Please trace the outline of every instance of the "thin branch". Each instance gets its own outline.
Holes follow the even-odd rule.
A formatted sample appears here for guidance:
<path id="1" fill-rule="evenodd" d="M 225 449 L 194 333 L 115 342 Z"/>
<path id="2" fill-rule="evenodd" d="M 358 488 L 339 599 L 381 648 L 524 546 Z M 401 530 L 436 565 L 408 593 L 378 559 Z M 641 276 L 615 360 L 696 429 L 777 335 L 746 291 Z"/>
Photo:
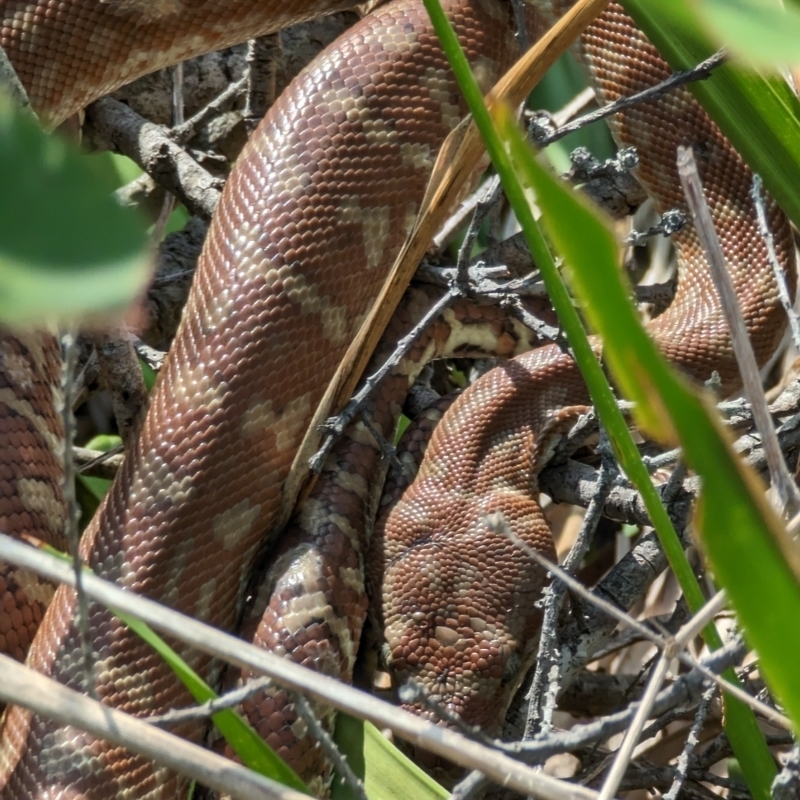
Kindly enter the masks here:
<path id="1" fill-rule="evenodd" d="M 172 128 L 169 133 L 170 137 L 178 144 L 184 144 L 193 138 L 198 130 L 214 117 L 222 112 L 243 93 L 247 85 L 247 75 L 231 84 L 205 106 L 183 123 Z"/>
<path id="2" fill-rule="evenodd" d="M 180 709 L 172 709 L 160 714 L 146 717 L 146 723 L 163 728 L 168 728 L 191 721 L 208 719 L 219 711 L 236 707 L 246 700 L 272 686 L 274 682 L 269 678 L 262 677 L 249 681 L 242 686 L 227 692 L 214 699 L 192 707 Z"/>
<path id="3" fill-rule="evenodd" d="M 79 447 L 73 448 L 73 458 L 77 473 L 89 477 L 98 477 L 112 481 L 122 464 L 124 458 L 122 445 L 119 445 L 106 452 L 101 452 Z"/>
<path id="4" fill-rule="evenodd" d="M 329 733 L 316 717 L 309 703 L 303 695 L 293 692 L 291 694 L 296 713 L 305 723 L 310 733 L 311 738 L 321 746 L 333 768 L 349 789 L 355 800 L 368 800 L 363 782 L 354 772 Z"/>
<path id="5" fill-rule="evenodd" d="M 162 186 L 181 200 L 192 214 L 197 214 L 208 219 L 212 215 L 221 194 L 222 182 L 203 169 L 192 157 L 171 138 L 166 128 L 149 122 L 124 104 L 109 97 L 94 102 L 87 110 L 87 120 L 97 135 L 112 149 L 129 157 Z"/>
<path id="6" fill-rule="evenodd" d="M 630 763 L 635 748 L 645 724 L 650 715 L 657 696 L 665 679 L 669 666 L 670 656 L 665 650 L 659 657 L 644 694 L 629 728 L 617 753 L 612 766 L 604 782 L 600 793 L 599 800 L 612 800 Z"/>
<path id="7" fill-rule="evenodd" d="M 711 701 L 717 693 L 717 687 L 712 685 L 704 694 L 696 713 L 694 720 L 683 749 L 678 759 L 672 785 L 662 800 L 677 800 L 682 787 L 688 776 L 690 758 L 699 742 L 699 736 L 706 719 Z"/>
<path id="8" fill-rule="evenodd" d="M 308 800 L 308 796 L 260 775 L 224 757 L 150 725 L 145 722 L 89 698 L 25 667 L 7 656 L 0 654 L 0 669 L 4 678 L 0 684 L 0 695 L 5 701 L 30 709 L 35 713 L 65 725 L 75 726 L 97 737 L 142 755 L 176 772 L 222 793 L 246 800 Z"/>
<path id="9" fill-rule="evenodd" d="M 253 132 L 275 100 L 277 69 L 281 54 L 281 40 L 279 32 L 249 40 L 246 60 L 247 68 L 246 99 L 244 113 L 244 122 L 249 135 Z"/>
<path id="10" fill-rule="evenodd" d="M 528 710 L 523 739 L 530 740 L 540 733 L 546 733 L 550 727 L 557 694 L 558 661 L 557 618 L 567 586 L 562 581 L 553 581 L 547 589 L 536 669 L 528 697 Z M 605 436 L 602 432 L 600 449 L 603 457 L 595 494 L 586 512 L 580 531 L 563 565 L 565 572 L 573 574 L 583 560 L 600 520 L 605 502 L 611 487 L 613 476 L 618 472 Z M 545 709 L 543 692 L 546 677 L 550 677 L 550 687 L 545 695 L 551 701 Z"/>
<path id="11" fill-rule="evenodd" d="M 513 751 L 528 763 L 541 763 L 551 756 L 565 752 L 571 752 L 607 739 L 612 736 L 628 729 L 636 712 L 636 704 L 631 704 L 628 708 L 586 724 L 575 726 L 568 731 L 551 732 L 548 736 L 531 742 L 520 742 L 513 745 Z M 727 644 L 721 649 L 705 657 L 696 669 L 676 680 L 659 694 L 651 712 L 659 715 L 678 706 L 691 706 L 698 702 L 707 685 L 706 672 L 716 674 L 741 661 L 747 650 L 742 643 L 735 641 Z"/>
<path id="12" fill-rule="evenodd" d="M 61 336 L 62 359 L 61 382 L 63 405 L 61 410 L 64 433 L 64 459 L 63 490 L 67 506 L 66 535 L 69 546 L 77 604 L 76 622 L 78 633 L 83 675 L 83 688 L 91 699 L 97 699 L 94 677 L 94 659 L 89 628 L 89 612 L 87 596 L 83 584 L 83 565 L 79 551 L 79 529 L 80 509 L 77 502 L 75 486 L 75 469 L 73 451 L 75 432 L 75 421 L 73 411 L 74 372 L 77 353 L 76 339 L 72 333 L 68 332 Z"/>
<path id="13" fill-rule="evenodd" d="M 762 191 L 763 182 L 759 174 L 754 174 L 751 195 L 756 211 L 758 227 L 767 249 L 767 253 L 777 284 L 779 297 L 786 313 L 795 347 L 800 351 L 800 322 L 787 286 L 785 273 L 780 265 L 775 248 L 774 236 L 768 224 L 764 198 Z"/>
<path id="14" fill-rule="evenodd" d="M 706 670 L 685 652 L 672 652 L 676 646 L 685 644 L 678 637 L 674 638 L 657 633 L 601 597 L 596 593 L 587 589 L 579 582 L 525 542 L 511 530 L 501 512 L 485 516 L 484 520 L 489 530 L 508 537 L 512 541 L 529 557 L 568 585 L 571 590 L 610 617 L 641 633 L 644 638 L 663 650 L 670 648 L 673 657 L 677 658 L 691 668 L 699 670 L 723 689 L 774 723 L 788 729 L 792 729 L 792 723 L 787 717 L 747 694 L 741 688 Z M 705 621 L 704 615 L 711 607 L 717 613 L 722 596 L 720 592 L 712 601 L 701 609 L 696 616 L 701 622 Z M 693 618 L 681 631 L 683 636 L 694 637 L 700 629 Z"/>
<path id="15" fill-rule="evenodd" d="M 674 209 L 663 212 L 658 223 L 652 226 L 646 231 L 632 231 L 625 237 L 624 244 L 634 247 L 640 247 L 645 245 L 649 239 L 655 236 L 660 235 L 668 237 L 682 230 L 686 223 L 686 218 L 683 212 L 678 209 Z"/>
<path id="16" fill-rule="evenodd" d="M 589 124 L 606 118 L 640 103 L 652 101 L 687 83 L 707 79 L 712 74 L 713 70 L 724 62 L 726 57 L 723 50 L 721 50 L 691 69 L 674 73 L 662 82 L 630 96 L 622 98 L 595 111 L 585 115 L 551 132 L 533 133 L 533 139 L 537 147 L 544 147 Z"/>
<path id="17" fill-rule="evenodd" d="M 321 428 L 326 436 L 320 447 L 310 460 L 310 466 L 313 472 L 319 472 L 323 466 L 328 454 L 336 441 L 355 417 L 360 412 L 375 389 L 380 383 L 400 362 L 416 340 L 438 315 L 460 295 L 454 285 L 435 303 L 409 333 L 398 341 L 396 348 L 378 371 L 366 378 L 362 387 L 351 399 L 338 415 L 326 421 Z"/>

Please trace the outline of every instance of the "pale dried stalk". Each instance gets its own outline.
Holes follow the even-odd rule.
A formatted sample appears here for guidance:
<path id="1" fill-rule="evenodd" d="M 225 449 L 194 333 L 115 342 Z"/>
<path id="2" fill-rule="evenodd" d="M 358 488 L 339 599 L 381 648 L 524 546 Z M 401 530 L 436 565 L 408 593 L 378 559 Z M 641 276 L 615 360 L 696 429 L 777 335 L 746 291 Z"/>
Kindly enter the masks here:
<path id="1" fill-rule="evenodd" d="M 744 319 L 738 304 L 734 287 L 726 266 L 725 259 L 708 206 L 692 149 L 681 145 L 677 156 L 678 171 L 690 211 L 710 269 L 731 334 L 731 341 L 742 378 L 744 393 L 750 403 L 756 427 L 762 438 L 773 491 L 779 506 L 778 510 L 791 517 L 800 510 L 800 493 L 786 465 L 769 412 L 759 373 L 758 366 L 749 339 Z"/>
<path id="2" fill-rule="evenodd" d="M 0 671 L 4 677 L 0 685 L 0 696 L 4 701 L 22 706 L 50 719 L 77 727 L 103 739 L 145 756 L 216 791 L 244 800 L 309 800 L 307 795 L 262 776 L 224 757 L 124 713 L 108 707 L 27 668 L 7 656 L 0 654 Z"/>

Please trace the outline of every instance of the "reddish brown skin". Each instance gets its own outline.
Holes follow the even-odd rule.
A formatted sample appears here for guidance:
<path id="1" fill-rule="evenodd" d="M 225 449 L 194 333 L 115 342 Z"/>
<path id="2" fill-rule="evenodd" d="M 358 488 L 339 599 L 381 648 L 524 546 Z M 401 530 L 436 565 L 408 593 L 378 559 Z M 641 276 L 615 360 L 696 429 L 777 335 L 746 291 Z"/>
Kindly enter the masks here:
<path id="1" fill-rule="evenodd" d="M 204 250 L 190 301 L 139 440 L 82 545 L 82 556 L 103 576 L 228 629 L 234 624 L 255 550 L 280 513 L 281 493 L 300 436 L 333 367 L 375 293 L 410 220 L 409 201 L 420 202 L 432 153 L 462 111 L 452 79 L 433 86 L 431 76 L 445 62 L 416 2 L 397 0 L 347 34 L 298 79 L 253 137 L 226 188 Z M 398 680 L 413 677 L 470 721 L 495 729 L 536 637 L 541 578 L 504 539 L 486 541 L 479 514 L 502 507 L 532 545 L 552 555 L 552 542 L 534 500 L 537 473 L 550 442 L 574 412 L 587 399 L 573 362 L 547 347 L 484 378 L 458 402 L 434 437 L 419 479 L 393 513 L 372 568 L 374 584 L 383 586 L 383 614 Z M 0 3 L 1 39 L 44 121 L 53 125 L 98 94 L 151 69 L 347 3 L 275 2 L 203 2 L 123 0 L 106 3 L 75 1 L 42 3 Z M 759 358 L 767 358 L 784 329 L 774 285 L 748 203 L 749 172 L 686 92 L 622 116 L 615 127 L 620 142 L 639 144 L 642 180 L 650 183 L 659 209 L 682 204 L 674 173 L 674 146 L 687 140 L 703 145 L 705 183 L 713 188 L 712 209 L 725 223 L 724 240 Z M 61 796 L 110 796 L 171 797 L 182 788 L 179 778 L 70 728 L 59 728 L 14 709 L 5 721 L 1 779 L 8 797 L 30 797 L 45 786 Z M 681 283 L 674 307 L 651 327 L 663 348 L 681 367 L 701 379 L 717 368 L 727 388 L 737 384 L 735 365 L 694 234 L 689 230 L 675 240 L 681 253 Z M 167 669 L 104 611 L 91 610 L 103 701 L 139 715 L 189 702 Z M 601 84 L 604 100 L 650 85 L 666 73 L 666 67 L 615 5 L 584 38 L 585 55 Z M 482 54 L 480 75 L 491 81 L 514 55 L 508 7 L 494 0 L 449 0 L 449 9 L 471 57 Z M 30 665 L 80 687 L 71 593 L 59 589 L 28 659 Z M 783 263 L 794 281 L 788 224 L 773 205 L 769 213 Z M 389 22 L 406 43 L 422 43 L 415 56 L 388 67 Z M 37 38 L 23 43 L 34 18 L 11 24 L 15 13 L 31 4 L 40 12 Z M 103 67 L 85 62 L 91 41 L 112 43 L 99 57 Z M 205 658 L 183 654 L 212 683 L 217 671 Z M 445 593 L 445 577 L 467 595 L 454 601 Z M 150 40 L 154 52 L 140 51 L 134 68 L 125 58 Z M 203 32 L 175 46 L 171 38 L 187 31 Z M 197 741 L 203 728 L 189 725 L 181 733 Z M 53 52 L 62 52 L 63 68 L 51 72 Z M 342 95 L 332 97 L 332 75 L 342 80 Z M 367 272 L 349 273 L 343 268 L 368 262 Z M 125 680 L 101 679 L 116 667 Z M 494 639 L 478 635 L 495 625 Z M 91 772 L 80 769 L 92 752 Z M 306 658 L 308 640 L 295 657 Z"/>
<path id="2" fill-rule="evenodd" d="M 349 426 L 328 457 L 314 493 L 290 523 L 261 588 L 263 594 L 251 615 L 257 628 L 252 641 L 260 646 L 350 683 L 367 606 L 362 562 L 367 549 L 367 531 L 380 493 L 383 455 L 373 431 L 379 432 L 387 441 L 391 439 L 408 390 L 423 367 L 433 358 L 494 356 L 508 358 L 537 344 L 535 334 L 497 307 L 484 307 L 461 301 L 454 304 L 421 335 L 372 396 L 364 412 L 370 416 L 371 430 L 360 420 Z M 324 754 L 312 736 L 298 737 L 293 697 L 275 687 L 243 704 L 250 720 L 271 745 L 303 776 L 328 776 Z M 409 288 L 368 368 L 369 375 L 381 367 L 399 339 L 404 336 L 442 294 L 432 287 Z M 314 707 L 319 718 L 326 724 L 332 724 L 330 708 Z"/>
<path id="3" fill-rule="evenodd" d="M 300 440 L 333 371 L 375 296 L 414 218 L 438 147 L 463 114 L 460 97 L 420 1 L 395 0 L 360 22 L 305 70 L 276 104 L 248 144 L 227 183 L 207 239 L 184 316 L 142 430 L 102 508 L 82 539 L 81 554 L 96 573 L 229 631 L 237 622 L 254 556 L 281 514 L 282 490 Z M 165 62 L 159 52 L 190 56 L 186 42 L 170 45 L 168 37 L 202 30 L 201 51 L 232 42 L 231 36 L 208 33 L 237 28 L 236 40 L 265 30 L 264 23 L 221 24 L 220 3 L 164 2 L 156 4 L 156 17 L 135 32 L 129 3 L 72 2 L 63 38 L 71 68 L 81 71 L 61 85 L 50 84 L 42 53 L 54 53 L 55 43 L 43 43 L 54 29 L 36 33 L 43 50 L 29 48 L 9 20 L 19 5 L 3 3 L 3 41 L 41 116 L 53 125 L 92 96 L 62 100 L 71 81 L 92 86 L 95 73 L 83 63 L 90 39 L 115 43 L 103 57 L 113 59 L 103 90 L 135 75 L 124 64 L 123 46 L 142 62 L 139 32 L 154 33 L 151 68 Z M 64 795 L 117 796 L 131 784 L 139 797 L 173 797 L 182 790 L 182 779 L 72 729 L 51 724 L 14 707 L 5 718 L 1 778 L 7 797 L 28 797 L 43 787 Z M 93 605 L 90 614 L 99 695 L 104 702 L 139 716 L 190 703 L 191 699 L 165 664 L 107 612 Z M 515 51 L 511 13 L 507 5 L 479 0 L 448 0 L 446 6 L 487 90 L 511 62 Z M 28 657 L 29 665 L 73 687 L 82 688 L 72 592 L 59 589 Z M 260 3 L 275 27 L 342 3 Z M 178 648 L 190 664 L 213 685 L 219 681 L 219 667 L 204 656 Z M 197 742 L 204 736 L 204 724 L 188 724 L 178 732 Z M 231 19 L 253 4 L 231 2 Z"/>

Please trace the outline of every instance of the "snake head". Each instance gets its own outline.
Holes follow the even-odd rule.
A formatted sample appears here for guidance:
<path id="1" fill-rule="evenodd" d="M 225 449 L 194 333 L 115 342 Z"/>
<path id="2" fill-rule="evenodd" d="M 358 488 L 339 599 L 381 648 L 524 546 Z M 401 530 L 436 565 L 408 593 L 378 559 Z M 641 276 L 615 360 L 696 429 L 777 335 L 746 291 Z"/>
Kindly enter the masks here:
<path id="1" fill-rule="evenodd" d="M 537 604 L 546 581 L 545 571 L 522 555 L 516 543 L 506 535 L 489 531 L 484 521 L 487 514 L 502 511 L 512 528 L 529 543 L 550 557 L 554 557 L 552 539 L 538 504 L 525 492 L 504 489 L 470 501 L 452 496 L 431 506 L 427 520 L 416 517 L 417 540 L 398 557 L 388 562 L 383 577 L 383 618 L 389 665 L 398 686 L 410 685 L 419 689 L 416 697 L 405 698 L 406 709 L 438 721 L 428 699 L 469 725 L 474 725 L 491 734 L 499 732 L 507 707 L 533 657 L 541 618 Z M 402 501 L 392 513 L 402 517 L 406 510 Z"/>

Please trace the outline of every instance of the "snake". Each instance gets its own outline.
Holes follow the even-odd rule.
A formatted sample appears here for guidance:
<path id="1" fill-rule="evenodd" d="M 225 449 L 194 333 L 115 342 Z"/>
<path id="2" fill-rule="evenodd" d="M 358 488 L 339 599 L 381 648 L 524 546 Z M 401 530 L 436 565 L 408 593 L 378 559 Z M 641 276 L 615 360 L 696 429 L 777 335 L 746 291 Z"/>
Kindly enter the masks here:
<path id="1" fill-rule="evenodd" d="M 299 444 L 336 364 L 363 320 L 416 217 L 439 146 L 466 111 L 420 0 L 391 0 L 365 17 L 315 59 L 272 107 L 232 169 L 211 224 L 179 330 L 158 380 L 144 424 L 100 510 L 81 539 L 81 558 L 101 576 L 228 631 L 239 623 L 254 562 L 295 501 L 285 490 Z M 376 526 L 368 560 L 369 579 L 396 681 L 413 680 L 466 721 L 494 731 L 531 658 L 545 576 L 505 540 L 489 536 L 481 520 L 488 511 L 502 510 L 524 541 L 552 556 L 552 538 L 536 501 L 536 476 L 554 440 L 588 399 L 575 363 L 558 347 L 546 346 L 517 357 L 475 382 L 450 409 L 434 433 L 415 482 Z M 328 0 L 103 0 L 0 1 L 0 41 L 42 122 L 51 129 L 94 99 L 146 72 L 355 4 Z M 775 349 L 785 326 L 775 280 L 749 193 L 752 173 L 689 93 L 682 89 L 616 115 L 611 128 L 619 144 L 638 147 L 638 176 L 660 211 L 684 207 L 674 163 L 677 144 L 693 143 L 751 339 L 762 364 Z M 52 334 L 4 331 L 0 343 L 0 525 L 4 531 L 60 541 L 65 519 L 59 477 L 59 417 L 52 404 L 60 361 Z M 12 706 L 4 716 L 0 749 L 0 784 L 5 797 L 174 797 L 184 786 L 183 778 L 120 749 Z M 717 372 L 726 392 L 737 387 L 738 374 L 723 316 L 692 224 L 674 237 L 680 275 L 675 300 L 648 328 L 672 362 L 700 381 Z M 190 697 L 168 668 L 109 611 L 89 607 L 97 693 L 103 702 L 141 717 L 190 704 Z M 74 688 L 83 689 L 73 592 L 35 587 L 30 576 L 10 572 L 0 579 L 5 608 L 13 607 L 14 631 L 0 630 L 10 651 L 20 653 L 41 617 L 26 663 Z M 667 78 L 669 68 L 618 5 L 611 2 L 577 45 L 603 104 Z M 485 92 L 510 65 L 517 51 L 512 6 L 503 0 L 446 0 L 443 4 Z M 272 580 L 266 607 L 301 650 L 328 646 L 300 635 L 310 600 L 291 581 Z M 331 585 L 346 586 L 359 610 L 366 606 L 357 546 L 354 561 L 336 544 Z M 779 260 L 793 291 L 794 258 L 788 221 L 771 199 L 766 213 Z M 421 348 L 430 355 L 459 351 L 468 311 L 447 317 L 451 345 Z M 220 665 L 179 645 L 181 656 L 213 686 L 220 681 Z M 351 650 L 357 643 L 352 624 L 333 621 L 316 629 Z M 339 501 L 371 476 L 362 469 L 330 495 Z M 190 721 L 175 731 L 195 742 L 205 737 L 204 725 Z M 357 521 L 329 507 L 325 513 L 345 531 Z M 289 541 L 282 558 L 313 552 Z M 358 450 L 363 431 L 350 437 Z"/>

